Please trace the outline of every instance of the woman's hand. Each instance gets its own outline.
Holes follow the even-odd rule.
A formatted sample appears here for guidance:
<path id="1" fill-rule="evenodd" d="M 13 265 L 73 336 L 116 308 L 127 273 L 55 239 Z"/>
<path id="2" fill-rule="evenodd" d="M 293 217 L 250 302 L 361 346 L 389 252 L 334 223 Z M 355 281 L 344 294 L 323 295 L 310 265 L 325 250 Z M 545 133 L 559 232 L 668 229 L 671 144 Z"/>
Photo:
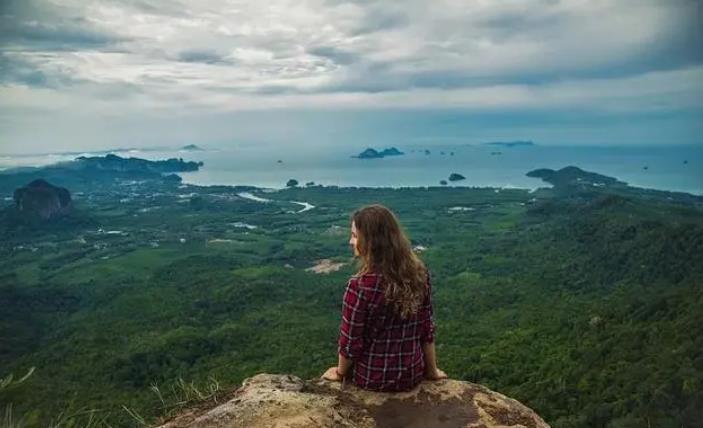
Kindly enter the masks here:
<path id="1" fill-rule="evenodd" d="M 429 380 L 437 380 L 444 379 L 448 378 L 447 374 L 438 368 L 435 367 L 434 369 L 430 369 L 425 371 L 425 378 Z"/>
<path id="2" fill-rule="evenodd" d="M 339 367 L 335 366 L 330 368 L 321 376 L 321 380 L 322 379 L 341 382 L 343 379 L 343 377 L 339 375 L 338 368 Z"/>

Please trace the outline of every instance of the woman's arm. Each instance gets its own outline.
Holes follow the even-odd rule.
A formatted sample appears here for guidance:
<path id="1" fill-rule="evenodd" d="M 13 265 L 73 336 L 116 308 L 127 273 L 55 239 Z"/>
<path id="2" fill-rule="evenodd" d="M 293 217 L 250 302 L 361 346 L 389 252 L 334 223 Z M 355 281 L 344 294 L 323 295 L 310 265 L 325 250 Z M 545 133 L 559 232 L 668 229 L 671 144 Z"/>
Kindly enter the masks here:
<path id="1" fill-rule="evenodd" d="M 425 365 L 425 373 L 434 373 L 437 368 L 436 358 L 435 345 L 433 341 L 428 343 L 423 343 L 422 345 L 424 357 Z"/>
<path id="2" fill-rule="evenodd" d="M 347 358 L 343 355 L 340 353 L 338 357 L 338 360 L 337 373 L 343 377 L 346 377 L 348 374 L 348 372 L 352 365 L 352 360 Z"/>
<path id="3" fill-rule="evenodd" d="M 425 362 L 425 377 L 428 379 L 435 380 L 445 378 L 447 377 L 446 373 L 445 373 L 437 367 L 436 355 L 434 342 L 428 342 L 422 344 L 423 351 Z"/>
<path id="4" fill-rule="evenodd" d="M 343 381 L 349 374 L 349 370 L 354 362 L 340 353 L 338 356 L 338 365 L 334 367 L 330 367 L 322 376 L 323 379 L 334 381 Z"/>
<path id="5" fill-rule="evenodd" d="M 338 365 L 335 367 L 331 367 L 321 376 L 325 379 L 337 381 L 341 381 L 343 377 L 347 376 L 350 368 L 353 363 L 353 359 L 359 356 L 363 348 L 363 336 L 366 318 L 367 304 L 366 300 L 356 278 L 351 278 L 344 293 L 340 330 L 338 342 Z"/>
<path id="6" fill-rule="evenodd" d="M 338 341 L 338 354 L 348 359 L 353 359 L 358 357 L 363 349 L 364 345 L 364 334 L 367 311 L 367 302 L 357 278 L 352 278 L 349 282 L 344 295 L 341 318 L 340 333 Z"/>
<path id="7" fill-rule="evenodd" d="M 429 270 L 427 273 L 427 285 L 428 289 L 421 312 L 422 328 L 421 341 L 425 364 L 425 378 L 433 380 L 445 378 L 448 376 L 437 367 L 436 354 L 434 339 L 435 325 L 433 319 L 433 311 L 431 294 L 432 290 L 430 275 Z"/>

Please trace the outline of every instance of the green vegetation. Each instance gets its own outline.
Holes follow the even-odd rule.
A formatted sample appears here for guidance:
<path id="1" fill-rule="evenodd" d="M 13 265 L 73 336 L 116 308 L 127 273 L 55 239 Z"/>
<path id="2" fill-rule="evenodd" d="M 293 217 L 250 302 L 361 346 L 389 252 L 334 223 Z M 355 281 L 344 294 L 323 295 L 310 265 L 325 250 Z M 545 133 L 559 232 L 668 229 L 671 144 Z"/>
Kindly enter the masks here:
<path id="1" fill-rule="evenodd" d="M 36 370 L 15 387 L 0 389 L 0 408 L 12 412 L 3 426 L 71 426 L 92 426 L 140 426 L 198 400 L 213 400 L 257 372 L 288 373 L 310 379 L 335 363 L 342 290 L 354 268 L 347 244 L 350 212 L 364 204 L 380 202 L 395 210 L 415 244 L 428 248 L 421 255 L 433 272 L 439 365 L 452 377 L 480 383 L 526 403 L 555 427 L 695 427 L 703 420 L 703 264 L 703 211 L 701 198 L 615 186 L 570 186 L 536 190 L 444 187 L 385 189 L 296 186 L 269 194 L 251 187 L 187 186 L 159 176 L 98 172 L 93 176 L 58 169 L 0 175 L 0 190 L 5 196 L 36 178 L 48 175 L 51 183 L 71 190 L 74 207 L 72 215 L 39 225 L 18 220 L 9 200 L 0 216 L 0 376 Z M 305 270 L 325 258 L 348 263 L 338 272 L 318 274 Z M 316 207 L 303 212 L 293 201 L 305 201 Z M 251 200 L 245 191 L 270 202 Z"/>

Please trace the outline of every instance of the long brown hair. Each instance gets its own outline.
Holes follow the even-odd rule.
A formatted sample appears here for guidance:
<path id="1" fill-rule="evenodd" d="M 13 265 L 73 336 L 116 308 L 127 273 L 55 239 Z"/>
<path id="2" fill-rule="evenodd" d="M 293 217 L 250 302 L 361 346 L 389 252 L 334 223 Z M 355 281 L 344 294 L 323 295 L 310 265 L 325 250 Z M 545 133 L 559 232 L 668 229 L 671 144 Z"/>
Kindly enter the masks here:
<path id="1" fill-rule="evenodd" d="M 387 303 L 391 305 L 400 317 L 405 319 L 417 312 L 427 292 L 426 283 L 427 270 L 425 265 L 413 251 L 409 240 L 400 225 L 395 215 L 387 208 L 381 205 L 375 204 L 360 208 L 353 213 L 351 217 L 357 231 L 357 245 L 360 255 L 357 275 L 374 272 L 382 274 L 385 287 L 384 295 Z"/>

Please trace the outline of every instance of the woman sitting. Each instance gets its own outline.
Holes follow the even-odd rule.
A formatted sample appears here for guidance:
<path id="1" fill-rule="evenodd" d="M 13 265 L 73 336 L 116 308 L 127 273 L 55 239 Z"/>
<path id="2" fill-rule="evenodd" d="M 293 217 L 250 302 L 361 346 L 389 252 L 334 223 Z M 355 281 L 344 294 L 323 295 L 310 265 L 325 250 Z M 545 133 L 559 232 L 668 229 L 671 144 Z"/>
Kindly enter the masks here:
<path id="1" fill-rule="evenodd" d="M 434 341 L 434 329 L 430 274 L 424 264 L 413 251 L 394 214 L 386 207 L 379 205 L 370 205 L 355 211 L 351 218 L 351 237 L 349 243 L 359 261 L 358 272 L 350 278 L 343 297 L 342 318 L 338 343 L 338 365 L 327 370 L 322 377 L 329 380 L 341 381 L 347 378 L 360 388 L 379 391 L 406 391 L 415 387 L 424 379 L 436 380 L 448 377 L 443 371 L 437 368 Z"/>

